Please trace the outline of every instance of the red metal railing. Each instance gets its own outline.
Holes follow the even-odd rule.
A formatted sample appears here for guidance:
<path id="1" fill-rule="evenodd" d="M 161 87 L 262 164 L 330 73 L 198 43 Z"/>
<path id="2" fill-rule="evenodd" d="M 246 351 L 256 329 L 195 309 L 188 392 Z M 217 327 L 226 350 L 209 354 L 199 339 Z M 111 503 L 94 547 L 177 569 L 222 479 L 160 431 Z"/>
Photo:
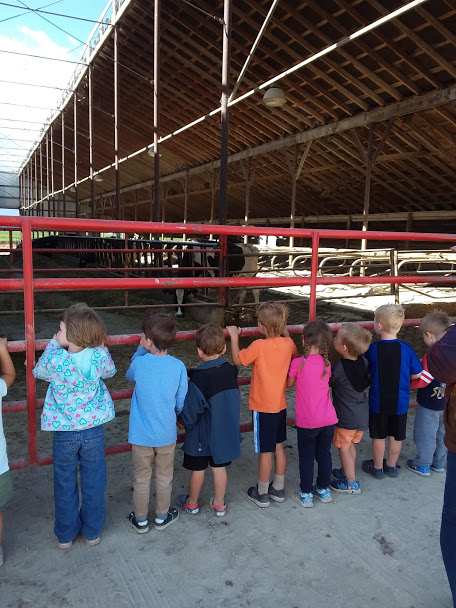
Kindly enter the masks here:
<path id="1" fill-rule="evenodd" d="M 3 407 L 4 413 L 28 410 L 29 458 L 10 463 L 12 468 L 50 464 L 50 456 L 37 457 L 36 409 L 43 405 L 36 400 L 35 381 L 32 374 L 36 350 L 43 349 L 47 341 L 35 341 L 34 308 L 34 292 L 39 291 L 116 290 L 219 287 L 219 306 L 225 303 L 225 287 L 276 287 L 310 285 L 309 321 L 316 317 L 317 286 L 339 284 L 431 284 L 456 283 L 456 277 L 417 276 L 363 277 L 318 277 L 318 253 L 321 239 L 356 239 L 400 241 L 427 241 L 455 244 L 456 234 L 400 233 L 377 231 L 365 232 L 358 230 L 322 230 L 225 226 L 114 221 L 103 221 L 79 219 L 0 216 L 0 227 L 22 230 L 23 278 L 0 279 L 0 291 L 24 290 L 25 342 L 10 342 L 9 351 L 14 352 L 26 350 L 26 368 L 27 402 L 6 403 Z M 70 278 L 33 279 L 32 231 L 42 230 L 51 231 L 74 231 L 76 220 L 78 232 L 95 232 L 185 234 L 204 235 L 220 235 L 220 269 L 226 271 L 226 236 L 257 235 L 312 238 L 311 277 L 246 277 L 162 278 Z M 139 335 L 110 336 L 106 344 L 125 344 L 139 342 Z M 109 446 L 106 453 L 116 453 L 129 450 L 129 445 Z M 129 398 L 131 390 L 112 391 L 116 399 Z M 195 332 L 180 332 L 177 339 L 184 340 L 193 339 Z M 241 335 L 258 335 L 257 328 L 246 328 Z M 290 326 L 291 334 L 302 331 L 302 326 Z M 407 320 L 405 325 L 416 325 L 420 320 Z M 372 322 L 359 323 L 365 327 L 372 327 Z M 250 430 L 252 425 L 243 425 L 241 429 Z M 248 379 L 241 379 L 242 383 L 249 383 Z"/>

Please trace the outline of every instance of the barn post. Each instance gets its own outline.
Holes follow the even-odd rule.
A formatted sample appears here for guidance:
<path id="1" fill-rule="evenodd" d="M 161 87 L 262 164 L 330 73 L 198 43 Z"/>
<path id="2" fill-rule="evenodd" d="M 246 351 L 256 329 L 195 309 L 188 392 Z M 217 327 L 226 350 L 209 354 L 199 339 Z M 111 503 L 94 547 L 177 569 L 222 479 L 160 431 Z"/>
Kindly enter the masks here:
<path id="1" fill-rule="evenodd" d="M 93 64 L 90 64 L 88 70 L 88 115 L 89 137 L 89 165 L 90 187 L 90 192 L 91 208 L 92 212 L 91 217 L 95 219 L 95 198 L 94 193 L 95 187 L 93 177 L 93 172 L 94 168 L 93 161 L 93 84 L 92 80 L 93 72 Z"/>
<path id="2" fill-rule="evenodd" d="M 118 98 L 118 78 L 119 74 L 118 63 L 118 32 L 116 10 L 117 4 L 116 0 L 113 0 L 112 6 L 113 6 L 114 29 L 113 36 L 113 67 L 114 71 L 113 76 L 114 100 L 114 150 L 115 182 L 115 217 L 118 221 L 120 218 L 120 188 L 119 165 L 119 131 Z"/>
<path id="3" fill-rule="evenodd" d="M 250 197 L 251 175 L 251 159 L 250 156 L 247 160 L 247 166 L 245 167 L 241 159 L 241 166 L 243 173 L 245 181 L 245 208 L 244 225 L 248 226 L 249 221 L 250 209 Z M 248 244 L 248 236 L 244 234 L 244 244 Z"/>
<path id="4" fill-rule="evenodd" d="M 61 161 L 62 183 L 62 196 L 63 212 L 63 216 L 66 217 L 67 215 L 66 199 L 65 188 L 65 128 L 64 113 L 62 110 L 61 119 Z"/>
<path id="5" fill-rule="evenodd" d="M 226 224 L 227 212 L 227 191 L 228 169 L 228 148 L 229 126 L 229 113 L 228 104 L 230 84 L 231 19 L 232 13 L 232 0 L 224 0 L 224 10 L 222 56 L 221 105 L 221 141 L 220 164 L 219 214 L 219 224 L 223 225 Z"/>
<path id="6" fill-rule="evenodd" d="M 78 218 L 79 216 L 79 208 L 78 185 L 78 161 L 77 138 L 77 99 L 76 92 L 75 90 L 73 100 L 74 98 L 74 127 L 73 131 L 74 139 L 73 145 L 74 149 L 74 171 L 75 203 L 75 217 Z"/>
<path id="7" fill-rule="evenodd" d="M 314 320 L 316 315 L 316 299 L 318 267 L 319 235 L 319 231 L 312 231 L 312 241 L 311 264 L 310 286 L 309 307 L 309 317 L 308 315 L 309 322 Z"/>
<path id="8" fill-rule="evenodd" d="M 152 221 L 159 222 L 160 204 L 160 161 L 159 148 L 160 110 L 160 28 L 161 6 L 161 0 L 154 0 L 154 81 L 153 85 L 154 103 L 154 142 L 153 146 L 154 156 L 154 191 L 152 211 Z"/>
<path id="9" fill-rule="evenodd" d="M 296 195 L 297 168 L 298 144 L 295 144 L 293 152 L 293 157 L 291 173 L 292 174 L 291 195 L 290 220 L 290 228 L 295 228 Z M 290 236 L 289 241 L 289 246 L 291 250 L 294 246 L 294 236 Z M 293 258 L 292 252 L 289 255 L 288 263 L 290 267 L 292 266 Z"/>
<path id="10" fill-rule="evenodd" d="M 42 141 L 40 141 L 39 148 L 40 168 L 40 199 L 42 202 L 44 208 L 43 195 L 43 167 L 42 146 Z M 49 204 L 48 206 L 48 216 L 49 214 Z"/>
<path id="11" fill-rule="evenodd" d="M 187 223 L 188 207 L 188 193 L 189 179 L 189 175 L 188 170 L 186 170 L 184 184 L 184 214 L 183 223 L 185 224 Z M 187 235 L 185 232 L 183 235 L 183 241 L 185 242 L 187 239 Z"/>
<path id="12" fill-rule="evenodd" d="M 46 195 L 48 199 L 49 201 L 50 199 L 50 189 L 49 168 L 49 131 L 47 131 L 46 136 Z M 53 207 L 53 214 L 55 217 L 55 204 Z"/>
<path id="13" fill-rule="evenodd" d="M 371 123 L 369 126 L 368 145 L 365 157 L 366 175 L 364 197 L 363 220 L 362 230 L 363 232 L 368 230 L 369 213 L 370 200 L 371 182 L 373 159 L 373 138 L 375 126 L 375 123 Z M 367 250 L 367 240 L 362 238 L 361 245 L 361 250 Z"/>

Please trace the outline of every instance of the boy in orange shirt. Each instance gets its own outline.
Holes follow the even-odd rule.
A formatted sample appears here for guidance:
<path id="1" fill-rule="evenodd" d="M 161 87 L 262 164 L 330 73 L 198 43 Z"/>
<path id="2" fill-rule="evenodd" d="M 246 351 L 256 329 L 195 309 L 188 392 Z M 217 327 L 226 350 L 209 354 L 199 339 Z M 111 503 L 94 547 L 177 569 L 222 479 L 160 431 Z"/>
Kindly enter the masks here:
<path id="1" fill-rule="evenodd" d="M 253 363 L 249 402 L 249 408 L 252 412 L 254 431 L 255 452 L 259 454 L 258 471 L 258 485 L 248 488 L 247 496 L 258 506 L 264 508 L 270 506 L 270 499 L 282 503 L 285 499 L 284 483 L 287 464 L 287 457 L 282 443 L 286 440 L 286 401 L 285 394 L 287 375 L 291 360 L 297 356 L 297 348 L 285 329 L 289 310 L 282 303 L 266 302 L 259 306 L 257 313 L 258 327 L 266 339 L 259 339 L 252 342 L 248 348 L 239 351 L 239 337 L 241 330 L 234 326 L 226 327 L 231 339 L 232 360 L 234 364 L 246 366 Z M 272 483 L 270 483 L 273 454 L 275 463 L 275 474 Z"/>

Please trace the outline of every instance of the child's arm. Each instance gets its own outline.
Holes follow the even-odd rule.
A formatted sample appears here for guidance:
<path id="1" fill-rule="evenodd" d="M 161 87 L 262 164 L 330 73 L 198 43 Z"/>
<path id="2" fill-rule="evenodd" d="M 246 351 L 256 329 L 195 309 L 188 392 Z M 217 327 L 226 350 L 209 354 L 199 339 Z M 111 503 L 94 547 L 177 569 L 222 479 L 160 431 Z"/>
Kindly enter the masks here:
<path id="1" fill-rule="evenodd" d="M 418 389 L 423 388 L 429 385 L 434 379 L 428 370 L 427 365 L 427 355 L 425 355 L 422 360 L 423 371 L 419 379 L 411 379 L 411 389 Z"/>
<path id="2" fill-rule="evenodd" d="M 103 349 L 105 353 L 106 360 L 104 361 L 104 365 L 101 376 L 102 379 L 105 379 L 113 377 L 116 373 L 116 368 L 111 356 L 107 348 L 103 347 Z"/>
<path id="3" fill-rule="evenodd" d="M 50 381 L 55 377 L 55 371 L 56 365 L 60 363 L 63 358 L 68 355 L 67 351 L 63 349 L 57 339 L 53 338 L 47 345 L 43 353 L 36 364 L 32 372 L 35 378 Z"/>
<path id="4" fill-rule="evenodd" d="M 10 387 L 14 380 L 16 376 L 14 365 L 12 361 L 9 353 L 7 349 L 7 338 L 0 338 L 0 367 L 1 371 L 0 378 L 4 380 L 8 388 Z"/>
<path id="5" fill-rule="evenodd" d="M 185 367 L 183 364 L 179 381 L 179 385 L 176 396 L 176 404 L 175 408 L 176 416 L 178 416 L 182 410 L 184 406 L 185 399 L 189 388 L 187 376 L 187 372 Z"/>
<path id="6" fill-rule="evenodd" d="M 230 337 L 231 343 L 231 348 L 232 360 L 234 365 L 238 366 L 243 365 L 239 357 L 239 338 L 241 330 L 235 326 L 227 326 L 227 330 Z"/>
<path id="7" fill-rule="evenodd" d="M 287 382 L 286 384 L 287 388 L 290 388 L 294 386 L 296 379 L 296 377 L 293 377 L 287 376 Z"/>
<path id="8" fill-rule="evenodd" d="M 186 429 L 190 429 L 195 424 L 207 405 L 207 403 L 201 391 L 196 387 L 194 383 L 190 382 L 188 385 L 188 391 L 186 395 L 184 404 L 178 416 L 178 420 Z"/>
<path id="9" fill-rule="evenodd" d="M 418 373 L 420 374 L 415 374 L 410 376 L 411 381 L 415 381 L 419 379 L 420 377 L 421 379 L 422 372 Z"/>

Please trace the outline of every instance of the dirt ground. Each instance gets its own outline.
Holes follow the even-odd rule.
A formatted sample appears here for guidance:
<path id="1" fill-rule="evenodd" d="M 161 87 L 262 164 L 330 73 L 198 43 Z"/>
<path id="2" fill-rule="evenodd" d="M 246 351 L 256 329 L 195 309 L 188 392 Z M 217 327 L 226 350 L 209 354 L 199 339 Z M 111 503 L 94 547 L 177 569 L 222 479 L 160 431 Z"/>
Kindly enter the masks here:
<path id="1" fill-rule="evenodd" d="M 445 475 L 421 478 L 405 469 L 405 460 L 414 456 L 412 411 L 401 457 L 402 472 L 398 479 L 374 480 L 360 471 L 363 494 L 356 496 L 335 495 L 332 505 L 316 504 L 312 510 L 303 510 L 293 499 L 299 478 L 295 429 L 290 428 L 286 445 L 289 461 L 286 486 L 287 502 L 262 510 L 246 499 L 246 489 L 256 481 L 256 459 L 250 432 L 244 435 L 242 458 L 229 468 L 228 515 L 223 519 L 215 519 L 207 506 L 211 495 L 209 476 L 201 498 L 203 508 L 197 518 L 181 513 L 179 520 L 166 531 L 137 535 L 125 519 L 131 509 L 131 454 L 108 456 L 107 521 L 100 546 L 88 549 L 80 539 L 68 552 L 58 551 L 53 533 L 52 466 L 12 472 L 16 495 L 5 509 L 5 563 L 0 572 L 0 608 L 86 608 L 98 607 L 135 608 L 205 606 L 314 608 L 376 605 L 382 608 L 450 608 L 450 594 L 440 555 L 438 535 Z M 93 305 L 114 306 L 123 302 L 123 294 L 38 294 L 36 306 L 65 307 L 78 300 Z M 27 438 L 27 417 L 22 413 L 3 416 L 9 459 L 25 457 Z M 109 334 L 139 333 L 144 311 L 101 312 Z M 358 310 L 329 304 L 318 305 L 318 314 L 328 322 L 373 319 L 365 298 Z M 107 445 L 127 441 L 129 400 L 116 401 L 116 419 L 106 426 Z M 107 382 L 109 389 L 128 388 L 125 374 L 135 345 L 109 347 L 117 368 L 117 375 Z M 26 398 L 24 353 L 12 354 L 18 376 L 4 402 Z M 36 338 L 50 338 L 58 327 L 57 315 L 36 314 Z M 10 339 L 24 339 L 23 321 L 19 315 L 7 315 L 0 322 Z M 177 342 L 170 351 L 190 366 L 199 363 L 193 342 Z M 255 326 L 254 308 L 229 310 L 226 321 L 243 326 Z M 182 467 L 182 451 L 176 450 L 174 496 L 184 491 L 189 477 Z M 307 316 L 307 299 L 290 305 L 290 324 L 303 323 Z M 417 329 L 405 328 L 399 337 L 413 344 L 420 355 L 425 351 Z M 38 432 L 39 454 L 51 453 L 51 433 Z M 365 437 L 360 445 L 359 460 L 371 457 L 369 438 Z M 243 387 L 243 421 L 251 421 L 247 407 L 248 387 Z M 147 294 L 130 293 L 130 301 L 153 303 Z M 11 309 L 10 296 L 0 295 L 0 311 Z M 185 319 L 179 323 L 182 330 L 198 327 L 197 323 Z M 46 383 L 37 382 L 37 397 L 45 396 Z M 292 389 L 288 392 L 289 416 L 294 414 Z M 271 292 L 262 294 L 262 299 L 278 297 Z M 339 466 L 337 451 L 333 452 L 334 466 Z M 15 306 L 21 307 L 19 295 Z"/>

